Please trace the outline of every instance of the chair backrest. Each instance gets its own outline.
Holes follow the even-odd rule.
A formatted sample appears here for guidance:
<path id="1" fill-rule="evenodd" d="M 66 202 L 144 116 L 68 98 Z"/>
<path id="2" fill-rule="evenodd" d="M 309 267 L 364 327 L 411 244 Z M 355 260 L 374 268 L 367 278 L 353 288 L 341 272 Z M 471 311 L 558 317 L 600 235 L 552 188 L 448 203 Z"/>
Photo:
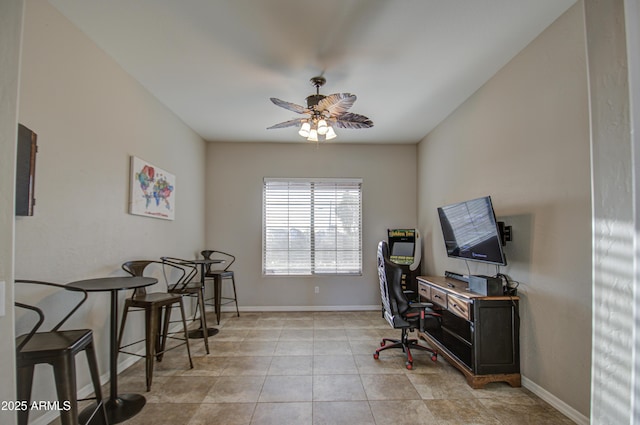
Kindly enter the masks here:
<path id="1" fill-rule="evenodd" d="M 394 327 L 401 327 L 409 324 L 403 319 L 403 315 L 409 308 L 409 302 L 403 291 L 401 283 L 402 281 L 402 269 L 397 265 L 390 261 L 388 255 L 388 246 L 386 241 L 380 241 L 378 245 L 377 257 L 378 271 L 382 302 L 384 310 L 385 319 Z"/>
<path id="2" fill-rule="evenodd" d="M 132 261 L 128 261 L 122 264 L 122 269 L 126 272 L 135 277 L 140 277 L 144 276 L 144 271 L 150 264 L 161 263 L 153 260 L 134 260 Z M 142 287 L 140 288 L 135 288 L 133 292 L 133 297 L 140 296 L 146 294 L 146 288 Z"/>
<path id="3" fill-rule="evenodd" d="M 168 287 L 170 291 L 181 290 L 185 288 L 193 282 L 198 272 L 196 265 L 188 260 L 172 257 L 161 257 L 161 261 L 163 266 L 163 273 Z"/>
<path id="4" fill-rule="evenodd" d="M 216 250 L 202 250 L 201 255 L 206 259 L 214 259 L 223 260 L 223 263 L 217 264 L 213 264 L 208 266 L 208 270 L 222 270 L 227 271 L 236 259 L 234 255 L 224 252 Z"/>
<path id="5" fill-rule="evenodd" d="M 69 312 L 49 330 L 53 332 L 58 331 L 63 325 L 80 307 L 86 300 L 89 294 L 83 289 L 50 282 L 32 280 L 18 279 L 14 283 L 21 284 L 28 284 L 44 286 L 61 288 L 65 290 L 82 294 L 82 297 L 76 302 Z M 15 349 L 19 352 L 23 346 L 27 344 L 34 334 L 39 331 L 44 321 L 45 316 L 42 310 L 35 306 L 20 302 L 16 302 L 13 304 L 17 307 L 27 309 L 36 312 L 39 316 L 36 324 L 31 329 L 27 335 Z"/>
<path id="6" fill-rule="evenodd" d="M 133 261 L 128 261 L 122 264 L 122 269 L 126 272 L 133 276 L 142 277 L 146 268 L 151 264 L 155 263 L 159 263 L 158 261 L 150 260 L 135 260 Z"/>

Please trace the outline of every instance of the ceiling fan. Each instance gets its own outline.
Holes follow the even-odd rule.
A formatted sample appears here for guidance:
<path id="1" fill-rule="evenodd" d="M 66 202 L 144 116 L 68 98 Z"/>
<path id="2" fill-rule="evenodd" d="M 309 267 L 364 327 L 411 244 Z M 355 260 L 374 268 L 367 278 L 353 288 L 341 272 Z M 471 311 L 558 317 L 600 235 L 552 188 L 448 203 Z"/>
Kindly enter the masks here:
<path id="1" fill-rule="evenodd" d="M 368 117 L 353 113 L 347 112 L 357 99 L 356 95 L 349 93 L 336 93 L 325 96 L 319 93 L 319 88 L 326 84 L 326 79 L 320 75 L 310 79 L 311 84 L 316 88 L 316 94 L 309 95 L 306 99 L 307 107 L 288 102 L 275 98 L 269 98 L 276 105 L 299 114 L 308 114 L 308 117 L 298 118 L 276 124 L 267 129 L 274 129 L 301 125 L 298 134 L 310 141 L 324 141 L 337 137 L 333 127 L 357 129 L 373 127 L 373 123 Z"/>

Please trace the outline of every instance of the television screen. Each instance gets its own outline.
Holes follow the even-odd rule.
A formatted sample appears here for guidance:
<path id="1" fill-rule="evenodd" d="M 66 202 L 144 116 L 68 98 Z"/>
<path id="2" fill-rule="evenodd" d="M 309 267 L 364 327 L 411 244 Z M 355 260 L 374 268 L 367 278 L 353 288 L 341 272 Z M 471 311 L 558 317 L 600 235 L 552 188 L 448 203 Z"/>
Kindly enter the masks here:
<path id="1" fill-rule="evenodd" d="M 502 248 L 500 235 L 490 197 L 488 196 L 437 208 L 440 220 L 447 253 L 450 257 L 502 265 L 506 265 L 506 260 Z"/>
<path id="2" fill-rule="evenodd" d="M 392 251 L 391 255 L 394 256 L 413 257 L 414 253 L 414 242 L 395 242 L 392 247 Z"/>

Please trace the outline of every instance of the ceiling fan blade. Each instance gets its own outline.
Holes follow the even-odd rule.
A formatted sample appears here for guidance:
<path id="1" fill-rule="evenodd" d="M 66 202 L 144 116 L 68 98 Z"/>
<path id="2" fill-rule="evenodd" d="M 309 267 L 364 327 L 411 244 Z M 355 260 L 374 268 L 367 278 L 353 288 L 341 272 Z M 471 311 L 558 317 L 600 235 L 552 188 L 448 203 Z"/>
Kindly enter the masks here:
<path id="1" fill-rule="evenodd" d="M 339 116 L 347 112 L 353 105 L 357 98 L 356 95 L 349 93 L 336 93 L 327 96 L 323 99 L 318 102 L 317 109 L 321 111 L 325 110 L 329 112 L 331 116 Z"/>
<path id="2" fill-rule="evenodd" d="M 338 128 L 357 129 L 368 128 L 373 127 L 373 122 L 367 117 L 359 114 L 351 113 L 346 113 L 335 117 L 335 123 Z"/>
<path id="3" fill-rule="evenodd" d="M 285 101 L 275 98 L 270 98 L 271 101 L 276 105 L 291 111 L 301 114 L 308 113 L 309 111 L 308 109 L 300 105 Z"/>
<path id="4" fill-rule="evenodd" d="M 276 129 L 297 126 L 301 125 L 302 121 L 303 122 L 307 120 L 304 118 L 299 118 L 295 119 L 276 124 L 267 128 L 268 129 Z"/>

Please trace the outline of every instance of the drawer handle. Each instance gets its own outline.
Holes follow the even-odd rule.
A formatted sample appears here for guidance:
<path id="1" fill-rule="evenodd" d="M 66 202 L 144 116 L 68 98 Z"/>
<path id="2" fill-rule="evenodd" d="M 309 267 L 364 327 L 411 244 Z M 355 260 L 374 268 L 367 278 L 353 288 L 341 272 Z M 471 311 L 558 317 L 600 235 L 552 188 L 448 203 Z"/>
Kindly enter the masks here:
<path id="1" fill-rule="evenodd" d="M 436 294 L 436 295 L 433 296 L 436 298 L 442 299 L 442 297 Z"/>
<path id="2" fill-rule="evenodd" d="M 465 310 L 456 304 L 455 303 L 451 305 L 459 311 L 463 313 L 465 312 Z"/>

